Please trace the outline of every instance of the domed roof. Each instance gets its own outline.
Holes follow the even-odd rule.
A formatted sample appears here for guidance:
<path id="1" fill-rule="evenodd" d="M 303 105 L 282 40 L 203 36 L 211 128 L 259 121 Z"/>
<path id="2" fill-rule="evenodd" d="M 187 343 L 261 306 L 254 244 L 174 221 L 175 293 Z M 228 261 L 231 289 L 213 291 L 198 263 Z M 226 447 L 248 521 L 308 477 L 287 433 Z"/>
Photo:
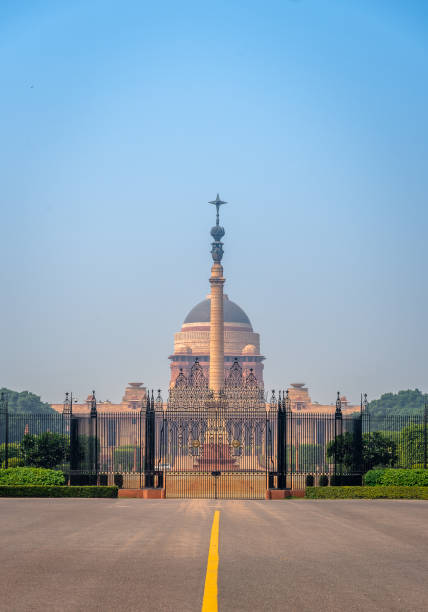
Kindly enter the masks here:
<path id="1" fill-rule="evenodd" d="M 223 299 L 224 313 L 224 319 L 225 323 L 238 323 L 248 325 L 252 332 L 251 322 L 246 314 L 237 304 L 233 302 L 225 295 Z M 184 321 L 184 325 L 194 323 L 210 323 L 210 299 L 205 299 L 194 307 L 189 313 Z"/>
<path id="2" fill-rule="evenodd" d="M 242 350 L 242 354 L 245 355 L 255 355 L 257 352 L 256 346 L 252 344 L 247 344 Z"/>
<path id="3" fill-rule="evenodd" d="M 177 344 L 175 348 L 175 352 L 176 352 L 184 354 L 191 354 L 192 352 L 192 351 L 191 347 L 185 344 Z"/>

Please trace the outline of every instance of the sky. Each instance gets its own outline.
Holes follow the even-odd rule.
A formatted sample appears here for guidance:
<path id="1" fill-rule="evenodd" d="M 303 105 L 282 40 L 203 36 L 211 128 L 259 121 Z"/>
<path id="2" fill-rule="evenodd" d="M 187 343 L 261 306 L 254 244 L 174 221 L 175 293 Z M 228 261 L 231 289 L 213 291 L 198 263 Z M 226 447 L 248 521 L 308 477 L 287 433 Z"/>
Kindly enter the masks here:
<path id="1" fill-rule="evenodd" d="M 209 292 L 211 226 L 216 212 L 206 203 L 219 193 L 229 203 L 223 207 L 225 292 L 247 312 L 265 354 L 265 387 L 279 389 L 297 381 L 308 384 L 313 401 L 332 403 L 338 389 L 356 403 L 363 391 L 372 399 L 385 392 L 416 387 L 428 392 L 427 174 L 428 150 L 428 3 L 416 0 L 247 0 L 160 2 L 2 0 L 0 4 L 0 386 L 36 392 L 44 401 L 61 402 L 67 390 L 82 399 L 94 388 L 99 400 L 119 401 L 129 380 L 167 391 L 173 339 L 189 310 Z"/>

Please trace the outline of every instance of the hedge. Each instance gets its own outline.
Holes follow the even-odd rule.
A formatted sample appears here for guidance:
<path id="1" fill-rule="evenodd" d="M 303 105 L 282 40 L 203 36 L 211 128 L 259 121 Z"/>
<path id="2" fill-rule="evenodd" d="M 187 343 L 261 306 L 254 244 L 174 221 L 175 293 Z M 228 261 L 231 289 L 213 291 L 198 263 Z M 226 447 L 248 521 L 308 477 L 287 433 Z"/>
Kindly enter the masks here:
<path id="1" fill-rule="evenodd" d="M 316 499 L 347 499 L 358 498 L 373 499 L 377 498 L 394 499 L 424 499 L 428 500 L 428 487 L 418 486 L 347 486 L 342 487 L 337 486 L 333 487 L 307 487 L 305 493 L 305 498 Z"/>
<path id="2" fill-rule="evenodd" d="M 373 469 L 366 472 L 366 473 L 363 478 L 363 482 L 365 486 L 373 486 L 382 484 L 381 481 L 383 474 L 385 471 L 385 469 Z"/>
<path id="3" fill-rule="evenodd" d="M 64 485 L 65 481 L 64 474 L 60 471 L 43 468 L 25 467 L 12 467 L 10 468 L 0 470 L 0 485 L 18 486 L 23 485 L 51 485 L 53 486 Z"/>
<path id="4" fill-rule="evenodd" d="M 368 486 L 377 486 L 381 485 L 386 486 L 428 486 L 428 469 L 376 469 L 367 472 L 364 477 L 364 484 Z"/>
<path id="5" fill-rule="evenodd" d="M 118 488 L 114 486 L 40 486 L 25 485 L 21 486 L 0 486 L 0 497 L 70 497 L 93 498 L 116 498 L 118 495 Z"/>

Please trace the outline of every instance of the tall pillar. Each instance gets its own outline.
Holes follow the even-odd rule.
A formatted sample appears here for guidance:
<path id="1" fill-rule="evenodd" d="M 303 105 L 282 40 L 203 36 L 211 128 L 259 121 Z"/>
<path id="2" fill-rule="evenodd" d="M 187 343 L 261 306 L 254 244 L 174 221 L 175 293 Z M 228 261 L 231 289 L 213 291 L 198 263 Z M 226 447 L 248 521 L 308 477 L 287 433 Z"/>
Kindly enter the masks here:
<path id="1" fill-rule="evenodd" d="M 223 268 L 220 264 L 216 263 L 212 266 L 211 273 L 211 277 L 209 280 L 211 287 L 210 326 L 210 353 L 209 376 L 209 386 L 216 394 L 223 389 L 224 385 L 224 323 L 223 300 L 223 287 L 225 280 L 223 276 Z"/>
<path id="2" fill-rule="evenodd" d="M 216 224 L 211 230 L 211 235 L 214 239 L 211 252 L 214 263 L 211 270 L 211 276 L 209 280 L 211 287 L 210 326 L 210 354 L 209 377 L 209 387 L 217 396 L 224 386 L 224 323 L 223 300 L 223 288 L 225 281 L 223 274 L 223 269 L 221 262 L 223 254 L 223 244 L 221 241 L 225 233 L 225 229 L 219 225 L 219 207 L 227 203 L 222 201 L 217 193 L 217 199 L 209 203 L 216 205 Z"/>

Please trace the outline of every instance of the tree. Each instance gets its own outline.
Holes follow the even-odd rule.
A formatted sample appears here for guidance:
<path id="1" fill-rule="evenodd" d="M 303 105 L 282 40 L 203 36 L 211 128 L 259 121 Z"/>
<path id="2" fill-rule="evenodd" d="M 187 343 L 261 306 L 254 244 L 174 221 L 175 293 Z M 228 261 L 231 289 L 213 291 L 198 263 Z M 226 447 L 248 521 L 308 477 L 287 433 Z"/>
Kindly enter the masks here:
<path id="1" fill-rule="evenodd" d="M 0 391 L 4 391 L 8 399 L 8 409 L 9 413 L 53 414 L 57 414 L 48 403 L 42 402 L 39 396 L 28 391 L 17 392 L 3 387 Z"/>
<path id="2" fill-rule="evenodd" d="M 327 444 L 326 454 L 328 458 L 333 460 L 335 463 L 342 464 L 345 469 L 352 469 L 354 461 L 354 437 L 352 433 L 348 432 L 338 436 L 337 436 Z"/>
<path id="3" fill-rule="evenodd" d="M 31 434 L 25 434 L 20 444 L 23 461 L 25 466 L 49 468 L 54 468 L 68 459 L 68 444 L 66 438 L 60 434 L 48 432 L 36 436 Z"/>
<path id="4" fill-rule="evenodd" d="M 318 444 L 300 444 L 298 451 L 298 466 L 301 471 L 317 471 L 318 467 L 323 464 L 323 449 L 322 445 Z"/>
<path id="5" fill-rule="evenodd" d="M 425 403 L 428 403 L 428 394 L 423 394 L 419 389 L 413 390 L 400 390 L 397 394 L 389 393 L 384 394 L 377 400 L 370 402 L 368 410 L 370 415 L 374 417 L 395 416 L 405 416 L 422 415 L 424 410 Z"/>
<path id="6" fill-rule="evenodd" d="M 400 434 L 399 451 L 400 467 L 423 467 L 426 450 L 425 445 L 424 425 L 410 425 L 404 428 L 403 429 Z"/>
<path id="7" fill-rule="evenodd" d="M 380 466 L 387 467 L 392 467 L 397 463 L 398 455 L 396 442 L 390 437 L 379 432 L 375 432 L 368 434 L 363 434 L 363 445 L 362 449 L 364 468 L 367 470 Z"/>
<path id="8" fill-rule="evenodd" d="M 362 435 L 362 462 L 365 471 L 377 466 L 392 467 L 397 461 L 398 456 L 396 443 L 390 437 L 379 432 L 367 433 Z M 362 466 L 356 465 L 355 454 L 355 448 L 359 441 L 354 439 L 354 433 L 346 432 L 328 443 L 326 453 L 328 458 L 332 459 L 338 463 L 343 465 L 344 469 L 350 471 L 359 471 Z"/>

